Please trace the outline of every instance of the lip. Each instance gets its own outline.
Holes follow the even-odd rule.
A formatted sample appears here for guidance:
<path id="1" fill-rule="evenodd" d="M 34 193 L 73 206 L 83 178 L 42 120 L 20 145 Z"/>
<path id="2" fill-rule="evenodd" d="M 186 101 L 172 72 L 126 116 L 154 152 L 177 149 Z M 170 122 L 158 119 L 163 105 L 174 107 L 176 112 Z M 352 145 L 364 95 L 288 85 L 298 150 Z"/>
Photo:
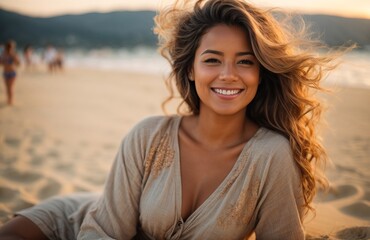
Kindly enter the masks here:
<path id="1" fill-rule="evenodd" d="M 210 89 L 212 90 L 212 92 L 216 94 L 219 97 L 223 99 L 227 99 L 228 100 L 233 99 L 239 96 L 245 89 L 239 88 L 222 88 L 214 87 Z"/>

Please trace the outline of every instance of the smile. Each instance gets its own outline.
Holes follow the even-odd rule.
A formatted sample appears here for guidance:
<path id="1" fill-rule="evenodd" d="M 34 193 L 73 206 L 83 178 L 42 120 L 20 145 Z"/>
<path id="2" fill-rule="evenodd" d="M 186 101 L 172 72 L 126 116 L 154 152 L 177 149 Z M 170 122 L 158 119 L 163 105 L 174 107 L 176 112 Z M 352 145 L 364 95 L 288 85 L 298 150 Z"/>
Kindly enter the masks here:
<path id="1" fill-rule="evenodd" d="M 212 90 L 216 93 L 227 96 L 231 96 L 236 95 L 242 92 L 244 90 L 242 89 L 226 89 L 212 88 Z"/>

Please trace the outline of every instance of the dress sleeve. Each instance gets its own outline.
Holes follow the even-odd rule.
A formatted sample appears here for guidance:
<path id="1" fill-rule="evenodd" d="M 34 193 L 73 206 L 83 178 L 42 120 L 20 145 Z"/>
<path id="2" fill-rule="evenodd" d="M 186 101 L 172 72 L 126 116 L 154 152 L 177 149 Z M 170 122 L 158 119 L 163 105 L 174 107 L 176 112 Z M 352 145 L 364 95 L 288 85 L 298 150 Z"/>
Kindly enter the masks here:
<path id="1" fill-rule="evenodd" d="M 304 231 L 302 222 L 302 218 L 304 209 L 303 205 L 304 203 L 300 181 L 300 172 L 293 159 L 288 141 L 284 141 L 272 151 L 267 165 L 264 172 L 264 182 L 260 198 L 255 231 L 257 240 L 262 240 L 266 239 L 271 240 L 275 239 L 294 240 L 304 239 Z"/>
<path id="2" fill-rule="evenodd" d="M 77 239 L 84 239 L 88 240 L 95 239 L 132 239 L 136 234 L 136 229 L 138 224 L 139 212 L 139 204 L 141 193 L 143 170 L 143 164 L 145 152 L 145 145 L 142 141 L 147 138 L 139 126 L 136 126 L 126 137 L 123 141 L 116 156 L 110 172 L 105 184 L 103 194 L 86 215 L 80 229 Z"/>

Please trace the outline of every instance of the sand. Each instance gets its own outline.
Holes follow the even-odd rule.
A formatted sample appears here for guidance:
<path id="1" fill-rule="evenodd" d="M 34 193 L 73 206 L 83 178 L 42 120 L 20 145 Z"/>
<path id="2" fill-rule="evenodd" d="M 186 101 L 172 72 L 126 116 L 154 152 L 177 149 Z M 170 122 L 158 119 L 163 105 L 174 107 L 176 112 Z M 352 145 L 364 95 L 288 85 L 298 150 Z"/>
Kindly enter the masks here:
<path id="1" fill-rule="evenodd" d="M 9 108 L 5 103 L 4 84 L 0 84 L 0 225 L 10 218 L 14 211 L 28 207 L 50 196 L 67 194 L 79 191 L 100 191 L 122 138 L 135 123 L 148 116 L 162 114 L 160 106 L 167 94 L 162 75 L 81 69 L 67 69 L 62 73 L 49 74 L 43 69 L 30 71 L 20 70 L 15 88 L 15 106 Z M 324 132 L 323 139 L 335 166 L 328 169 L 327 173 L 331 181 L 331 189 L 328 194 L 319 194 L 315 200 L 316 218 L 308 217 L 306 221 L 307 239 L 370 239 L 370 107 L 370 90 L 362 89 L 336 87 L 336 91 L 330 96 L 325 98 L 331 107 L 326 116 L 328 127 Z"/>

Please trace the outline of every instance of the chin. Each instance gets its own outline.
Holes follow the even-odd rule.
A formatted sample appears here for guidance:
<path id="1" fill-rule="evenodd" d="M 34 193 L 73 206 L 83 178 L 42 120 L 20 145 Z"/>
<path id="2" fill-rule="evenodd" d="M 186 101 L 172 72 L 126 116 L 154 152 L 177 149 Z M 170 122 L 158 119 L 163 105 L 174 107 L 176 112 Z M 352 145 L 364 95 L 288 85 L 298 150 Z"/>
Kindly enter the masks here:
<path id="1" fill-rule="evenodd" d="M 246 108 L 240 110 L 234 109 L 219 109 L 215 111 L 215 113 L 221 116 L 233 116 L 243 114 L 245 115 Z"/>

